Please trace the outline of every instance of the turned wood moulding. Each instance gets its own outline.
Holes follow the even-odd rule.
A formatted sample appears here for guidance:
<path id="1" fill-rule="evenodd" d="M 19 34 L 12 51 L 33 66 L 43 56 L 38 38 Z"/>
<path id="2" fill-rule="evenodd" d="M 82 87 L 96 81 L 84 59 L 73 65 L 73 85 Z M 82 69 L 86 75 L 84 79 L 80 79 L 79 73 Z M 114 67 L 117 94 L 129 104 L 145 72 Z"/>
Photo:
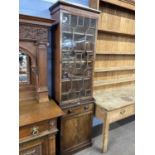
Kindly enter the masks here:
<path id="1" fill-rule="evenodd" d="M 47 76 L 47 48 L 49 44 L 48 41 L 48 34 L 49 28 L 55 20 L 48 19 L 37 17 L 30 16 L 26 15 L 21 15 L 20 13 L 19 18 L 19 51 L 27 55 L 30 59 L 30 76 L 31 76 L 29 84 L 20 84 L 20 101 L 22 101 L 32 99 L 37 99 L 39 103 L 40 102 L 45 102 L 49 100 L 48 97 Z"/>

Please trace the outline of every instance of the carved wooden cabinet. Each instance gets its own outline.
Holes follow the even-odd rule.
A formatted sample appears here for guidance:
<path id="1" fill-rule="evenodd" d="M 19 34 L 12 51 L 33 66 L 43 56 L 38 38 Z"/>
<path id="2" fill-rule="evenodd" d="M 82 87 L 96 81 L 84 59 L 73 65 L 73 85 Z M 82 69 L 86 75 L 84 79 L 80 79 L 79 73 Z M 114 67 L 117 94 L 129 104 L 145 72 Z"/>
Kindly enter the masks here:
<path id="1" fill-rule="evenodd" d="M 19 108 L 20 112 L 19 123 L 19 155 L 56 155 L 56 143 L 55 136 L 58 131 L 57 126 L 57 118 L 61 116 L 63 113 L 56 103 L 52 99 L 50 102 L 48 98 L 47 77 L 47 57 L 48 35 L 48 30 L 50 25 L 55 21 L 36 17 L 28 16 L 24 15 L 20 15 L 20 19 L 19 28 L 20 28 L 19 35 L 20 40 L 19 41 L 19 102 Z"/>
<path id="2" fill-rule="evenodd" d="M 54 82 L 55 86 L 54 93 L 54 98 L 61 107 L 65 111 L 66 115 L 60 120 L 60 134 L 59 138 L 60 144 L 58 153 L 68 155 L 81 149 L 87 146 L 91 145 L 91 130 L 92 122 L 93 104 L 94 100 L 92 94 L 92 82 L 94 61 L 95 49 L 96 31 L 97 25 L 98 11 L 96 10 L 69 3 L 63 1 L 59 1 L 50 7 L 51 15 L 53 19 L 56 19 L 56 24 L 52 27 L 54 42 L 53 40 L 54 58 Z"/>

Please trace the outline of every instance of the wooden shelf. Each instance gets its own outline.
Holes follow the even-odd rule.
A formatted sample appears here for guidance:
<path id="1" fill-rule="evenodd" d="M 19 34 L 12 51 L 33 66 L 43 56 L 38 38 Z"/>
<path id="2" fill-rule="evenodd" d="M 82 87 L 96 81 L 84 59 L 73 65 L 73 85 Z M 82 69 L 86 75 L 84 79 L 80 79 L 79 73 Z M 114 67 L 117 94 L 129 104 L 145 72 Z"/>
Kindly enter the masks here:
<path id="1" fill-rule="evenodd" d="M 107 85 L 116 84 L 128 82 L 131 82 L 135 80 L 135 78 L 122 78 L 124 79 L 112 80 L 98 80 L 94 81 L 94 87 L 102 86 Z"/>
<path id="2" fill-rule="evenodd" d="M 119 32 L 117 31 L 118 32 L 115 31 L 102 29 L 100 28 L 98 28 L 98 32 L 99 31 L 106 33 L 110 33 L 116 35 L 120 35 L 132 37 L 135 37 L 135 34 L 132 34 L 123 32 Z"/>
<path id="3" fill-rule="evenodd" d="M 135 55 L 135 53 L 124 52 L 118 53 L 110 51 L 106 52 L 96 52 L 96 55 Z"/>
<path id="4" fill-rule="evenodd" d="M 111 4 L 124 8 L 134 11 L 135 11 L 135 5 L 133 4 L 122 1 L 114 0 L 100 0 L 101 2 L 105 2 Z"/>
<path id="5" fill-rule="evenodd" d="M 99 67 L 97 70 L 97 68 L 93 71 L 97 73 L 100 72 L 104 72 L 117 71 L 129 70 L 133 70 L 136 68 L 133 66 L 125 66 L 121 67 L 108 67 L 99 69 Z"/>

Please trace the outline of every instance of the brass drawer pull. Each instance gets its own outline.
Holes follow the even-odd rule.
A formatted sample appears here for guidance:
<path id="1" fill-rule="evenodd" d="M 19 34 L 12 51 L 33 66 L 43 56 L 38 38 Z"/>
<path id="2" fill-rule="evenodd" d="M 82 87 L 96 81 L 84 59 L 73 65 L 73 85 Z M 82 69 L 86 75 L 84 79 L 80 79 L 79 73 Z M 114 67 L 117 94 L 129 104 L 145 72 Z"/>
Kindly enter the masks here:
<path id="1" fill-rule="evenodd" d="M 73 111 L 74 110 L 70 109 L 68 110 L 68 114 L 72 113 Z"/>
<path id="2" fill-rule="evenodd" d="M 124 109 L 120 111 L 121 116 L 122 115 L 127 111 Z"/>
<path id="3" fill-rule="evenodd" d="M 50 119 L 49 124 L 51 127 L 55 127 L 56 125 L 56 121 L 55 120 L 51 120 Z"/>
<path id="4" fill-rule="evenodd" d="M 88 104 L 87 106 L 84 106 L 84 110 L 88 110 L 89 108 Z"/>
<path id="5" fill-rule="evenodd" d="M 39 134 L 39 127 L 33 127 L 32 130 L 32 135 L 35 136 Z"/>

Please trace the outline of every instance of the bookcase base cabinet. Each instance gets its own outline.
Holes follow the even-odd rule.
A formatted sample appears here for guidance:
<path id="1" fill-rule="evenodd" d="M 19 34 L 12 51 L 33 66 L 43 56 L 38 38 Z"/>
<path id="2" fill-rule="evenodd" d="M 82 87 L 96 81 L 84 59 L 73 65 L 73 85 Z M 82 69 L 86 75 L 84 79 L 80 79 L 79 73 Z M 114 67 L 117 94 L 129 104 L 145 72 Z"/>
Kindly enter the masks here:
<path id="1" fill-rule="evenodd" d="M 60 121 L 61 127 L 59 138 L 60 138 L 60 152 L 57 154 L 66 155 L 71 155 L 76 152 L 85 148 L 91 146 L 91 138 L 92 126 L 93 108 L 93 104 L 86 104 L 88 105 L 84 105 L 72 108 L 66 109 L 64 110 L 65 114 L 61 119 Z"/>

